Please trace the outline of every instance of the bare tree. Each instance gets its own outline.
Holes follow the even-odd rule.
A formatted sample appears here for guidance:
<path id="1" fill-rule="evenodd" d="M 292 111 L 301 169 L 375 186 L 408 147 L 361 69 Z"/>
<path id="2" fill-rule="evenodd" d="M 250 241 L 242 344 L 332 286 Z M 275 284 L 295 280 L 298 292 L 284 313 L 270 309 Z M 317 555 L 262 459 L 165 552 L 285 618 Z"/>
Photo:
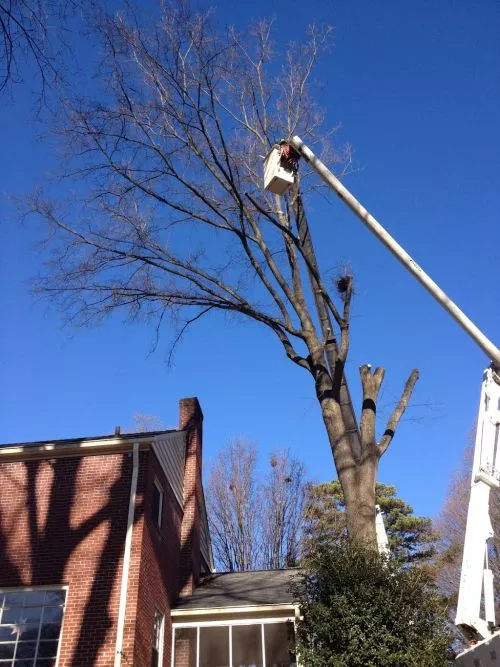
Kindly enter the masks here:
<path id="1" fill-rule="evenodd" d="M 439 551 L 439 558 L 437 563 L 438 583 L 441 590 L 456 605 L 460 580 L 460 571 L 463 552 L 463 548 L 470 491 L 470 479 L 473 456 L 473 442 L 465 448 L 460 464 L 455 471 L 451 480 L 443 508 L 437 518 L 435 525 L 440 536 Z"/>
<path id="2" fill-rule="evenodd" d="M 228 571 L 239 571 L 256 569 L 259 545 L 258 540 L 259 513 L 260 501 L 257 491 L 255 470 L 257 455 L 255 445 L 246 441 L 238 440 L 230 443 L 218 456 L 213 464 L 206 488 L 207 510 L 215 558 L 218 566 Z"/>
<path id="3" fill-rule="evenodd" d="M 241 34 L 234 29 L 218 30 L 208 14 L 191 14 L 185 3 L 164 6 L 162 20 L 153 28 L 144 28 L 137 17 L 121 14 L 101 18 L 98 29 L 105 52 L 101 70 L 102 98 L 96 101 L 76 97 L 65 104 L 59 131 L 68 146 L 67 180 L 75 179 L 75 196 L 61 202 L 37 194 L 29 207 L 49 224 L 52 256 L 48 271 L 38 287 L 52 298 L 58 297 L 70 322 L 82 324 L 99 319 L 118 309 L 128 309 L 131 317 L 155 318 L 158 327 L 168 313 L 178 325 L 174 347 L 188 326 L 214 310 L 238 314 L 261 324 L 275 335 L 287 357 L 311 376 L 344 495 L 350 536 L 375 542 L 375 485 L 380 458 L 389 447 L 419 375 L 413 370 L 380 438 L 376 435 L 376 405 L 385 370 L 365 364 L 360 369 L 363 397 L 359 427 L 343 374 L 348 352 L 353 276 L 341 275 L 332 287 L 318 267 L 304 203 L 317 184 L 306 170 L 294 190 L 282 199 L 261 190 L 262 157 L 277 139 L 298 133 L 329 163 L 343 171 L 349 160 L 349 151 L 332 149 L 333 133 L 325 129 L 324 116 L 314 99 L 313 70 L 318 57 L 328 49 L 330 28 L 309 27 L 305 42 L 292 44 L 281 54 L 272 47 L 270 22 L 260 22 Z"/>
<path id="4" fill-rule="evenodd" d="M 455 613 L 460 581 L 464 542 L 471 484 L 471 472 L 474 453 L 474 438 L 464 449 L 462 460 L 454 473 L 450 483 L 444 505 L 435 523 L 436 528 L 440 536 L 439 555 L 436 565 L 438 586 L 451 602 L 451 614 Z M 500 491 L 492 489 L 490 493 L 490 515 L 494 536 L 488 543 L 488 562 L 496 582 L 500 581 Z M 496 586 L 495 602 L 497 614 L 500 614 L 500 595 Z"/>
<path id="5" fill-rule="evenodd" d="M 41 85 L 42 95 L 47 84 L 61 79 L 64 59 L 60 58 L 61 52 L 68 56 L 67 43 L 65 37 L 68 17 L 73 16 L 81 0 L 0 0 L 0 92 L 6 89 L 10 84 L 20 82 L 23 78 L 22 72 L 25 67 L 34 67 Z"/>
<path id="6" fill-rule="evenodd" d="M 303 506 L 305 493 L 304 466 L 297 460 L 291 457 L 289 451 L 277 452 L 270 455 L 268 472 L 263 472 L 258 465 L 257 447 L 253 443 L 243 440 L 231 441 L 219 454 L 211 466 L 206 489 L 208 516 L 217 566 L 227 571 L 240 571 L 258 568 L 272 569 L 296 566 L 299 559 L 299 549 L 303 520 Z"/>
<path id="7" fill-rule="evenodd" d="M 303 514 L 305 493 L 304 475 L 305 471 L 304 465 L 295 459 L 291 458 L 289 451 L 273 453 L 270 459 L 271 471 L 264 483 L 262 495 L 264 502 L 262 514 L 262 568 L 267 569 L 276 569 L 296 566 L 299 561 L 300 540 L 304 518 Z"/>
<path id="8" fill-rule="evenodd" d="M 137 433 L 158 431 L 165 430 L 166 427 L 164 422 L 158 416 L 138 412 L 132 413 L 133 426 L 126 430 L 126 432 L 133 432 Z"/>

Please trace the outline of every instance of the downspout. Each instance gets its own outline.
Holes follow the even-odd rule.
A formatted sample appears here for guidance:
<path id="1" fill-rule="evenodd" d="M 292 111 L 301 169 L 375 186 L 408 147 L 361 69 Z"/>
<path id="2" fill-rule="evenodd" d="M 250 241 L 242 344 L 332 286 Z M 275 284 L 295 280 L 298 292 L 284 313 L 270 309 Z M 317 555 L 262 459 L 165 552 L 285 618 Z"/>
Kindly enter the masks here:
<path id="1" fill-rule="evenodd" d="M 117 627 L 117 634 L 114 667 L 120 667 L 122 660 L 123 643 L 127 596 L 127 588 L 129 575 L 133 528 L 139 461 L 139 442 L 133 443 L 133 465 L 128 513 L 127 527 L 123 558 L 122 579 L 121 584 L 119 608 Z"/>

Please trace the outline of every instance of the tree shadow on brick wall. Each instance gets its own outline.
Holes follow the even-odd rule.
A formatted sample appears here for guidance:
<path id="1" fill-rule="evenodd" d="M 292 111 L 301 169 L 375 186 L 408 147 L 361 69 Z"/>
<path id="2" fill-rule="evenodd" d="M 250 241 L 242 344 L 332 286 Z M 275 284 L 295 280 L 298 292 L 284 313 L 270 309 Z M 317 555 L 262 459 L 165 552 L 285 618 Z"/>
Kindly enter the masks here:
<path id="1" fill-rule="evenodd" d="M 200 553 L 200 530 L 198 522 L 200 520 L 193 517 L 189 524 L 185 526 L 181 536 L 178 584 L 180 594 L 187 587 L 197 584 L 197 580 L 193 580 L 193 571 L 199 567 Z M 200 516 L 199 500 L 195 491 L 187 495 L 184 505 L 188 509 L 191 502 L 196 504 L 195 512 Z"/>
<path id="2" fill-rule="evenodd" d="M 15 586 L 21 586 L 23 583 L 18 569 L 10 560 L 7 555 L 8 539 L 8 534 L 6 535 L 2 528 L 3 524 L 3 514 L 0 508 L 0 581 L 6 585 Z"/>
<path id="3" fill-rule="evenodd" d="M 52 460 L 53 475 L 49 493 L 47 507 L 42 507 L 40 501 L 40 485 L 47 481 L 41 472 L 47 461 L 31 460 L 26 462 L 26 485 L 24 489 L 28 519 L 29 556 L 21 564 L 16 555 L 9 559 L 9 543 L 17 529 L 15 522 L 7 526 L 0 515 L 0 585 L 19 586 L 64 584 L 66 567 L 75 551 L 96 529 L 106 524 L 107 531 L 92 581 L 90 593 L 86 601 L 81 626 L 71 662 L 72 666 L 92 667 L 103 645 L 109 641 L 109 632 L 113 624 L 109 609 L 111 597 L 124 547 L 128 511 L 132 462 L 131 457 L 123 456 L 120 473 L 110 488 L 107 500 L 100 508 L 77 526 L 72 526 L 71 515 L 76 499 L 76 482 L 83 463 L 81 458 L 57 458 Z M 142 509 L 136 506 L 135 521 L 140 516 Z M 47 517 L 41 526 L 40 518 L 45 511 Z"/>
<path id="4" fill-rule="evenodd" d="M 122 478 L 129 479 L 132 471 L 131 459 L 123 457 L 122 464 L 122 473 L 110 489 L 109 500 L 103 520 L 109 521 L 109 530 L 99 560 L 90 595 L 86 604 L 78 641 L 73 655 L 72 666 L 79 667 L 86 667 L 95 663 L 100 650 L 109 638 L 110 632 L 114 625 L 113 618 L 110 613 L 110 604 L 112 592 L 118 572 L 118 565 L 123 555 L 126 535 L 129 501 L 130 485 L 123 485 Z M 136 509 L 134 515 L 134 525 L 140 517 L 143 511 L 143 504 L 136 504 Z M 122 664 L 133 664 L 127 660 L 127 656 L 122 655 Z M 142 492 L 140 479 L 138 481 L 138 493 Z"/>

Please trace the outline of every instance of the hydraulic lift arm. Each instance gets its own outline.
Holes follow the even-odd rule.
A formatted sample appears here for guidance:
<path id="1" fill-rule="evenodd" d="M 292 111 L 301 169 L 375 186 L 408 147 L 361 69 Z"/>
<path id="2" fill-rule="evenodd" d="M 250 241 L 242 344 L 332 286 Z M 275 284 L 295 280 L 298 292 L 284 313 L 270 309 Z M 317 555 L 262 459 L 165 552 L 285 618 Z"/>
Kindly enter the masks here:
<path id="1" fill-rule="evenodd" d="M 493 370 L 489 367 L 484 374 L 477 425 L 469 505 L 468 510 L 457 612 L 455 622 L 473 639 L 485 639 L 491 636 L 493 630 L 496 626 L 494 602 L 493 574 L 488 565 L 488 551 L 487 540 L 494 536 L 489 513 L 489 497 L 491 489 L 498 489 L 500 485 L 499 432 L 500 428 L 500 386 Z M 481 617 L 481 604 L 484 600 L 484 617 Z"/>

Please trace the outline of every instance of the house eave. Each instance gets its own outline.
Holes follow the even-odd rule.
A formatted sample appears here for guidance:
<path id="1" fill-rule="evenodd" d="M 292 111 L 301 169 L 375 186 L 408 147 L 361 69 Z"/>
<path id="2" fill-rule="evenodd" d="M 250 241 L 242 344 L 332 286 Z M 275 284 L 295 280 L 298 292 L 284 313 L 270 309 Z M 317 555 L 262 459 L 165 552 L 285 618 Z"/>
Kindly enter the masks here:
<path id="1" fill-rule="evenodd" d="M 125 439 L 113 437 L 106 439 L 77 441 L 63 444 L 56 441 L 52 443 L 45 443 L 38 445 L 13 445 L 0 447 L 0 462 L 11 461 L 20 461 L 39 458 L 52 458 L 122 453 L 132 450 L 134 442 L 139 442 L 139 450 L 146 450 L 150 448 L 152 441 L 151 436 L 139 436 L 133 439 Z"/>
<path id="2" fill-rule="evenodd" d="M 298 605 L 293 603 L 287 603 L 285 604 L 253 605 L 247 606 L 238 606 L 212 607 L 184 609 L 171 609 L 171 615 L 174 620 L 183 617 L 207 616 L 230 615 L 232 614 L 237 615 L 271 613 L 271 615 L 277 613 L 285 613 L 290 612 L 294 615 L 298 609 Z"/>

